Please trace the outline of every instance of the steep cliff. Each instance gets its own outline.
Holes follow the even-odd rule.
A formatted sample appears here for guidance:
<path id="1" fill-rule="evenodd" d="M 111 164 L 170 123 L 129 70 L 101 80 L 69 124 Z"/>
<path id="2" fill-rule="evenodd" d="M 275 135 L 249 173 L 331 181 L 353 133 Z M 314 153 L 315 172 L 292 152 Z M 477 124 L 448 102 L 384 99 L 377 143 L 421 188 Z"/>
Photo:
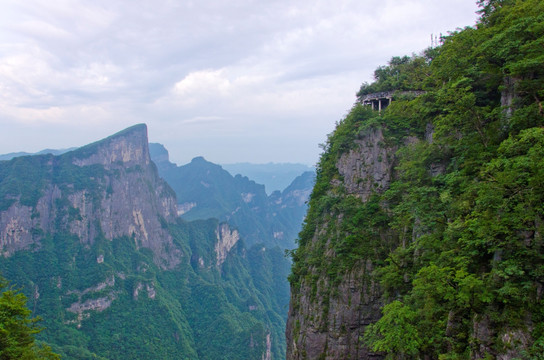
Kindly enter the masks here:
<path id="1" fill-rule="evenodd" d="M 2 165 L 2 185 L 18 182 L 14 178 L 23 171 L 22 167 L 33 167 L 30 174 L 23 174 L 28 189 L 2 186 L 4 207 L 0 214 L 0 250 L 5 257 L 18 250 L 38 246 L 45 233 L 66 230 L 78 237 L 81 243 L 91 245 L 99 235 L 109 239 L 124 236 L 132 237 L 137 246 L 152 249 L 156 263 L 164 267 L 172 267 L 179 263 L 182 252 L 173 245 L 171 235 L 161 226 L 161 222 L 174 222 L 177 213 L 175 195 L 168 185 L 158 177 L 157 170 L 150 160 L 147 142 L 147 128 L 144 124 L 134 126 L 101 141 L 58 156 L 45 155 L 32 158 L 17 158 Z M 33 199 L 26 199 L 29 190 L 33 195 Z"/>
<path id="2" fill-rule="evenodd" d="M 292 252 L 291 300 L 287 325 L 287 359 L 422 359 L 529 359 L 542 357 L 544 333 L 541 323 L 544 319 L 542 270 L 544 265 L 542 169 L 544 154 L 543 69 L 544 3 L 534 0 L 508 2 L 483 1 L 480 21 L 475 28 L 468 28 L 444 38 L 441 47 L 428 49 L 420 56 L 393 58 L 388 65 L 376 69 L 374 84 L 363 84 L 358 94 L 359 98 L 378 92 L 395 93 L 395 89 L 415 91 L 396 93 L 390 105 L 381 112 L 357 103 L 329 137 L 318 166 L 316 184 L 310 197 L 308 214 L 298 240 L 299 247 Z"/>
<path id="3" fill-rule="evenodd" d="M 396 146 L 385 145 L 383 131 L 378 127 L 372 127 L 342 139 L 331 137 L 329 145 L 330 151 L 323 155 L 316 185 L 310 205 L 310 213 L 299 241 L 299 248 L 293 253 L 295 262 L 293 271 L 296 276 L 291 275 L 291 300 L 286 332 L 287 342 L 287 358 L 295 359 L 380 359 L 380 355 L 368 350 L 363 341 L 364 331 L 367 325 L 380 319 L 380 309 L 383 304 L 381 289 L 373 274 L 376 262 L 384 261 L 385 255 L 383 250 L 390 235 L 385 227 L 366 221 L 375 216 L 380 216 L 375 197 L 388 189 L 393 178 Z M 337 134 L 357 123 L 361 123 L 376 114 L 359 107 L 337 130 Z M 355 254 L 354 247 L 362 247 Z M 372 234 L 372 238 L 364 236 Z"/>
<path id="4" fill-rule="evenodd" d="M 146 125 L 137 125 L 105 139 L 58 156 L 48 155 L 24 156 L 0 163 L 0 272 L 16 286 L 23 288 L 33 312 L 43 318 L 46 329 L 39 335 L 66 359 L 185 359 L 248 358 L 283 359 L 285 351 L 283 336 L 285 323 L 284 310 L 287 305 L 289 290 L 284 281 L 289 264 L 279 249 L 248 249 L 238 231 L 216 220 L 186 222 L 178 218 L 175 193 L 158 175 L 155 164 L 149 158 Z"/>

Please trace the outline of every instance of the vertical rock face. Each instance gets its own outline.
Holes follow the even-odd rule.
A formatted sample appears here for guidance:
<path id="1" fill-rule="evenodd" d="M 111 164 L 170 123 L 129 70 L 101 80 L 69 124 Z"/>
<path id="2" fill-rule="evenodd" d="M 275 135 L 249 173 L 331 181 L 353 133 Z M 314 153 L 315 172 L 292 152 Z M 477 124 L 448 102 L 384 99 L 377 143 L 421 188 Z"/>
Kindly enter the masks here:
<path id="1" fill-rule="evenodd" d="M 105 139 L 81 148 L 75 151 L 76 155 L 73 161 L 74 164 L 80 166 L 87 166 L 95 164 L 99 164 L 103 166 L 107 169 L 123 167 L 140 166 L 149 166 L 150 160 L 147 136 L 147 128 L 143 123 L 129 128 Z"/>
<path id="2" fill-rule="evenodd" d="M 271 354 L 271 335 L 269 332 L 266 336 L 266 352 L 261 356 L 262 360 L 270 360 L 272 359 Z"/>
<path id="3" fill-rule="evenodd" d="M 3 195 L 14 199 L 10 207 L 0 212 L 0 249 L 5 257 L 16 251 L 33 245 L 38 246 L 40 238 L 51 231 L 58 231 L 59 227 L 53 224 L 61 224 L 61 228 L 77 236 L 82 244 L 92 244 L 98 235 L 110 240 L 123 236 L 132 237 L 138 246 L 151 249 L 155 256 L 156 263 L 166 268 L 176 266 L 182 253 L 174 247 L 171 236 L 165 228 L 166 223 L 174 221 L 177 213 L 175 195 L 166 183 L 158 176 L 157 171 L 149 156 L 146 125 L 134 126 L 103 140 L 56 157 L 48 155 L 40 158 L 40 176 L 44 181 L 34 190 L 41 195 L 34 204 L 22 203 L 21 198 L 23 194 L 13 193 Z M 14 166 L 13 161 L 1 164 L 6 167 Z"/>
<path id="4" fill-rule="evenodd" d="M 514 78 L 510 76 L 506 76 L 503 81 L 503 89 L 501 92 L 501 98 L 500 102 L 503 109 L 507 117 L 511 116 L 514 108 L 514 102 L 517 96 L 516 91 L 516 85 L 520 82 L 520 78 Z"/>
<path id="5" fill-rule="evenodd" d="M 373 192 L 380 192 L 388 188 L 391 178 L 393 162 L 392 161 L 394 149 L 389 149 L 384 146 L 384 137 L 381 129 L 373 129 L 361 139 L 356 141 L 357 147 L 341 155 L 337 163 L 337 167 L 340 174 L 344 178 L 343 184 L 349 194 L 355 194 L 366 201 Z"/>
<path id="6" fill-rule="evenodd" d="M 370 352 L 365 346 L 362 339 L 365 327 L 379 319 L 381 306 L 379 289 L 373 281 L 369 280 L 372 269 L 371 260 L 357 265 L 353 271 L 346 275 L 339 285 L 334 285 L 325 280 L 318 286 L 317 295 L 312 295 L 312 287 L 308 283 L 304 283 L 297 294 L 293 294 L 290 304 L 286 333 L 287 345 L 287 359 L 383 359 L 381 355 Z M 337 295 L 329 298 L 328 290 L 333 290 Z"/>
<path id="7" fill-rule="evenodd" d="M 9 256 L 14 252 L 28 247 L 36 242 L 45 233 L 51 231 L 56 215 L 56 211 L 53 205 L 61 196 L 61 192 L 57 186 L 49 184 L 44 187 L 42 195 L 34 206 L 29 206 L 16 200 L 21 196 L 7 195 L 8 198 L 14 199 L 13 204 L 6 209 L 0 212 L 0 253 L 4 256 Z"/>
<path id="8" fill-rule="evenodd" d="M 363 336 L 366 326 L 378 320 L 381 316 L 380 309 L 383 304 L 381 298 L 381 290 L 373 277 L 374 261 L 378 259 L 376 254 L 368 254 L 353 264 L 350 269 L 334 280 L 323 269 L 334 268 L 338 256 L 335 244 L 341 242 L 348 234 L 339 230 L 342 226 L 342 222 L 350 220 L 342 213 L 337 213 L 326 221 L 327 214 L 322 214 L 323 218 L 315 229 L 313 237 L 304 249 L 305 253 L 318 254 L 321 258 L 320 264 L 304 264 L 308 267 L 307 275 L 303 277 L 298 285 L 291 287 L 291 299 L 286 330 L 287 348 L 287 359 L 382 359 L 383 355 L 370 352 L 363 342 Z M 373 193 L 381 193 L 388 189 L 393 175 L 395 149 L 386 147 L 381 129 L 370 129 L 360 135 L 352 148 L 338 155 L 335 164 L 336 170 L 340 176 L 328 180 L 333 189 L 338 189 L 337 193 L 357 198 L 362 203 L 367 202 Z"/>

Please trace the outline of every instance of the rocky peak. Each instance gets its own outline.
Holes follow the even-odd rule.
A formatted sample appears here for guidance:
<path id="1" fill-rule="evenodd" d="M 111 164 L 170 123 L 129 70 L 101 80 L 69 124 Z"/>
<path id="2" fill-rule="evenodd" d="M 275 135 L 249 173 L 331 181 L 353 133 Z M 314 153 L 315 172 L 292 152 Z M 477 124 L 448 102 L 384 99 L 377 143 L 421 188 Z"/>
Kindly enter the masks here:
<path id="1" fill-rule="evenodd" d="M 42 181 L 32 184 L 36 198 L 34 203 L 14 200 L 10 206 L 0 212 L 0 251 L 6 256 L 40 242 L 42 236 L 51 232 L 67 232 L 78 237 L 80 244 L 93 244 L 98 235 L 110 240 L 124 236 L 133 237 L 138 247 L 148 248 L 153 251 L 156 263 L 162 267 L 172 267 L 179 263 L 181 253 L 173 244 L 171 236 L 165 228 L 164 222 L 173 222 L 177 217 L 175 192 L 158 176 L 157 170 L 150 160 L 146 124 L 136 125 L 102 140 L 57 157 L 49 156 L 39 162 L 40 167 L 32 169 Z M 19 161 L 19 167 L 31 168 L 35 157 L 30 156 Z M 21 176 L 13 163 L 5 163 L 6 170 L 13 172 L 14 179 Z M 4 196 L 20 200 L 24 194 L 10 193 Z M 0 193 L 4 193 L 6 189 L 0 188 Z"/>
<path id="2" fill-rule="evenodd" d="M 169 153 L 167 149 L 162 144 L 158 143 L 149 143 L 149 151 L 152 161 L 156 163 L 159 167 L 159 164 L 164 164 L 173 165 L 175 164 L 170 164 L 169 155 Z"/>
<path id="3" fill-rule="evenodd" d="M 73 163 L 79 166 L 86 166 L 96 164 L 102 165 L 107 169 L 121 166 L 125 167 L 138 166 L 147 166 L 150 162 L 149 149 L 147 133 L 147 126 L 144 124 L 138 124 L 117 133 L 107 138 L 80 148 L 72 152 L 74 158 Z"/>

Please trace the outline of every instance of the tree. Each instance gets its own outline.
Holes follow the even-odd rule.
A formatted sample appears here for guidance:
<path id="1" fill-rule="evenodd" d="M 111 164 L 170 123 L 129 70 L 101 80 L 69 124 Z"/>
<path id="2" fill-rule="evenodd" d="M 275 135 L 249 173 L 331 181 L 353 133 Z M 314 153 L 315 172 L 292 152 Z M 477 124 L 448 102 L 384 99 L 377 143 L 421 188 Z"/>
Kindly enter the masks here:
<path id="1" fill-rule="evenodd" d="M 366 341 L 373 351 L 384 352 L 388 354 L 386 359 L 404 359 L 417 358 L 422 341 L 415 325 L 417 314 L 407 306 L 399 301 L 394 301 L 383 308 L 383 316 L 377 323 L 369 325 L 365 332 Z"/>
<path id="2" fill-rule="evenodd" d="M 0 295 L 0 360 L 7 360 L 16 359 L 21 360 L 44 359 L 61 359 L 58 355 L 54 354 L 48 346 L 36 344 L 34 336 L 42 330 L 37 324 L 40 319 L 36 317 L 31 318 L 31 312 L 26 306 L 26 299 L 25 295 L 11 287 L 5 279 L 0 276 L 0 288 L 2 292 Z"/>

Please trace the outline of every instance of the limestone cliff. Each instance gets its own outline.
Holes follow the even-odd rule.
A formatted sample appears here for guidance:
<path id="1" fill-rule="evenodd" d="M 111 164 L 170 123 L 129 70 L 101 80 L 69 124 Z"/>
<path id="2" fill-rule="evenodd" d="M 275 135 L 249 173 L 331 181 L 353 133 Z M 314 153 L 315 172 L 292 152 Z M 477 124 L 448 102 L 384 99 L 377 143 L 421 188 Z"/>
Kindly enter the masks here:
<path id="1" fill-rule="evenodd" d="M 291 299 L 286 332 L 287 344 L 287 359 L 382 359 L 381 355 L 370 352 L 363 342 L 363 334 L 366 326 L 380 318 L 380 308 L 383 304 L 379 287 L 373 276 L 374 262 L 381 259 L 376 252 L 365 254 L 337 277 L 333 278 L 327 275 L 328 268 L 335 268 L 341 251 L 336 244 L 349 235 L 342 230 L 344 223 L 350 221 L 344 213 L 329 209 L 325 212 L 318 214 L 320 221 L 315 227 L 310 241 L 301 246 L 305 254 L 319 254 L 319 263 L 304 263 L 304 275 L 295 282 L 291 278 Z M 325 196 L 357 198 L 356 202 L 361 204 L 368 201 L 372 194 L 381 193 L 388 188 L 393 174 L 395 148 L 385 146 L 382 130 L 378 128 L 362 132 L 349 149 L 337 154 L 334 161 L 334 175 L 326 179 L 329 190 Z"/>
<path id="2" fill-rule="evenodd" d="M 412 234 L 402 233 L 389 225 L 393 218 L 385 193 L 397 178 L 398 150 L 432 143 L 433 127 L 427 125 L 419 138 L 411 135 L 396 139 L 385 135 L 387 129 L 383 126 L 362 126 L 361 130 L 346 137 L 334 137 L 322 159 L 316 187 L 311 197 L 310 212 L 299 242 L 300 247 L 294 253 L 295 264 L 291 278 L 291 299 L 286 331 L 287 347 L 287 359 L 382 359 L 385 355 L 370 350 L 364 338 L 366 328 L 380 319 L 387 300 L 379 284 L 380 280 L 376 274 L 377 265 L 383 265 L 391 250 L 407 242 L 407 236 L 415 240 L 425 232 L 417 218 L 411 224 L 404 226 L 412 229 Z M 433 177 L 443 172 L 444 168 L 440 162 L 430 162 L 428 174 Z M 359 121 L 377 115 L 363 112 Z M 348 123 L 340 126 L 336 133 L 342 134 L 342 126 L 354 126 Z"/>
<path id="3" fill-rule="evenodd" d="M 238 230 L 232 230 L 228 224 L 224 223 L 218 226 L 216 233 L 217 241 L 215 245 L 216 261 L 216 266 L 221 266 L 224 262 L 228 255 L 230 251 L 236 244 L 240 240 L 240 236 Z"/>
<path id="4" fill-rule="evenodd" d="M 343 184 L 348 194 L 355 194 L 365 202 L 376 191 L 381 192 L 388 188 L 392 174 L 392 160 L 395 150 L 394 148 L 389 148 L 384 145 L 384 137 L 381 129 L 372 129 L 360 139 L 355 141 L 356 146 L 347 152 L 342 154 L 338 160 L 336 166 L 343 179 Z"/>
<path id="5" fill-rule="evenodd" d="M 138 247 L 148 248 L 153 251 L 156 263 L 163 267 L 172 267 L 180 262 L 181 252 L 173 245 L 171 235 L 165 230 L 165 224 L 174 221 L 177 213 L 175 195 L 168 185 L 158 176 L 157 171 L 149 156 L 146 125 L 134 126 L 105 139 L 59 156 L 46 155 L 14 159 L 4 164 L 4 172 L 15 171 L 21 166 L 38 167 L 39 177 L 31 187 L 35 197 L 32 202 L 23 200 L 26 192 L 15 190 L 4 194 L 3 203 L 9 205 L 0 211 L 0 250 L 5 257 L 18 250 L 40 246 L 40 239 L 48 233 L 66 229 L 78 237 L 82 244 L 92 244 L 99 235 L 111 240 L 116 237 L 127 236 L 133 238 Z"/>

